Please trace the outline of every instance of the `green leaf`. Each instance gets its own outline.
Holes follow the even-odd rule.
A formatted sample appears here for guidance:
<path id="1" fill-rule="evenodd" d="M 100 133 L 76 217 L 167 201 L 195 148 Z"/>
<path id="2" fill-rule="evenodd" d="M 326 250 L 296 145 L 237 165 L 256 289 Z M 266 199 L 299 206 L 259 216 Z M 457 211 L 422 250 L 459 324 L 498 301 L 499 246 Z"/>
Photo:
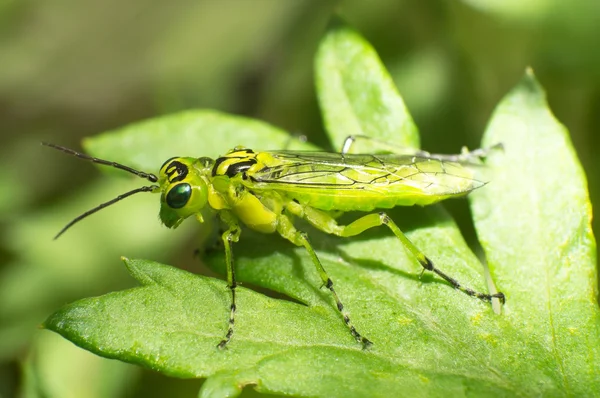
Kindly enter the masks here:
<path id="1" fill-rule="evenodd" d="M 234 247 L 237 279 L 283 294 L 290 299 L 271 298 L 239 286 L 235 333 L 226 351 L 215 348 L 228 328 L 230 297 L 225 283 L 149 261 L 126 260 L 128 270 L 143 286 L 69 304 L 50 317 L 44 325 L 83 347 L 102 356 L 135 363 L 178 377 L 207 377 L 202 396 L 235 396 L 249 384 L 260 392 L 301 396 L 355 397 L 422 396 L 573 396 L 600 389 L 598 342 L 599 326 L 593 237 L 589 226 L 591 214 L 583 175 L 564 129 L 550 114 L 541 89 L 529 73 L 500 104 L 491 121 L 484 144 L 505 143 L 506 150 L 490 157 L 489 183 L 472 198 L 477 230 L 499 289 L 507 295 L 507 302 L 499 316 L 487 304 L 453 290 L 448 284 L 426 273 L 419 281 L 420 266 L 387 230 L 372 230 L 351 239 L 337 238 L 309 229 L 311 239 L 357 329 L 375 343 L 369 350 L 361 349 L 346 328 L 327 289 L 319 289 L 320 279 L 307 253 L 278 237 L 245 231 Z M 365 47 L 363 38 L 345 28 L 335 28 L 325 39 L 318 58 L 350 59 L 350 73 L 336 73 L 343 80 L 365 85 L 365 91 L 344 89 L 352 106 L 339 109 L 338 102 L 322 100 L 337 86 L 322 83 L 319 87 L 326 119 L 337 110 L 345 115 L 342 119 L 366 120 L 376 138 L 385 139 L 402 133 L 393 143 L 415 143 L 410 118 L 392 126 L 388 117 L 369 118 L 370 112 L 381 115 L 381 101 L 364 101 L 364 93 L 389 92 L 386 79 L 372 80 L 373 73 L 359 74 L 361 58 L 369 71 L 384 70 L 372 53 L 356 51 Z M 440 205 L 421 209 L 395 209 L 389 213 L 412 241 L 442 269 L 466 285 L 482 292 L 486 290 L 480 262 L 463 240 L 459 230 Z M 164 134 L 151 133 L 147 147 L 167 152 L 169 143 L 180 143 L 176 129 Z M 220 121 L 228 122 L 228 117 L 222 114 L 214 125 L 196 130 L 192 137 L 198 145 L 210 145 Z M 211 267 L 223 273 L 223 254 L 217 251 L 207 257 Z M 334 142 L 339 143 L 344 129 L 332 128 L 332 119 L 327 123 Z M 127 143 L 127 134 L 103 136 L 108 148 L 113 136 Z M 339 219 L 343 224 L 357 218 L 355 214 Z M 329 64 L 317 62 L 318 76 L 320 68 Z M 132 132 L 143 141 L 143 132 Z"/>
<path id="2" fill-rule="evenodd" d="M 489 185 L 470 197 L 478 235 L 498 284 L 508 296 L 502 319 L 514 329 L 523 331 L 523 339 L 511 341 L 509 350 L 499 351 L 493 362 L 507 366 L 512 365 L 512 379 L 520 385 L 528 385 L 532 395 L 579 396 L 588 395 L 590 391 L 600 391 L 600 318 L 598 303 L 595 242 L 591 227 L 592 214 L 585 175 L 572 146 L 566 128 L 558 122 L 548 107 L 544 92 L 529 69 L 522 80 L 497 107 L 483 140 L 484 146 L 501 142 L 506 150 L 489 159 Z M 533 379 L 541 383 L 530 383 Z"/>
<path id="3" fill-rule="evenodd" d="M 368 279 L 369 271 L 360 271 L 363 280 L 346 279 L 338 275 L 340 288 L 354 305 L 357 324 L 364 328 L 373 321 L 367 330 L 378 346 L 368 351 L 362 350 L 350 336 L 325 294 L 318 291 L 313 279 L 292 284 L 288 291 L 301 291 L 312 296 L 313 305 L 307 306 L 270 298 L 243 288 L 239 289 L 237 328 L 235 338 L 225 351 L 216 348 L 227 326 L 229 295 L 224 282 L 195 275 L 153 262 L 129 259 L 126 263 L 132 275 L 144 286 L 138 288 L 83 300 L 63 308 L 46 321 L 45 326 L 62 334 L 75 343 L 100 355 L 139 364 L 179 377 L 215 377 L 209 384 L 213 392 L 250 384 L 262 392 L 286 392 L 297 395 L 341 396 L 347 394 L 355 396 L 389 396 L 395 392 L 399 382 L 409 391 L 427 387 L 428 391 L 441 393 L 448 384 L 460 386 L 461 376 L 422 370 L 418 356 L 426 354 L 421 347 L 400 344 L 402 340 L 408 338 L 408 343 L 426 336 L 425 324 L 429 317 L 411 320 L 406 309 L 399 311 L 391 325 L 389 317 L 398 306 L 382 286 L 371 293 L 373 279 Z M 283 271 L 293 267 L 286 255 L 266 259 L 253 263 L 261 268 L 267 263 L 275 267 L 272 278 L 279 278 Z M 470 388 L 502 391 L 487 380 L 474 380 Z M 456 297 L 454 292 L 443 284 L 434 284 L 444 295 Z M 240 250 L 245 260 L 240 263 L 242 269 L 247 269 L 249 261 L 245 257 L 254 253 Z M 359 295 L 370 300 L 382 300 L 381 304 L 357 302 Z M 443 336 L 427 336 L 434 346 Z M 413 291 L 421 290 L 415 280 L 409 280 Z M 327 267 L 336 263 L 328 256 L 323 256 Z M 407 366 L 411 361 L 405 354 L 412 353 L 417 363 Z M 332 381 L 339 378 L 343 379 L 344 389 Z M 414 294 L 412 308 L 421 299 Z M 478 303 L 474 306 L 482 310 L 486 306 Z M 314 383 L 316 378 L 321 378 L 326 382 Z M 405 350 L 404 358 L 397 355 Z M 395 336 L 385 337 L 390 331 Z M 459 346 L 451 350 L 457 353 Z"/>
<path id="4" fill-rule="evenodd" d="M 236 145 L 241 145 L 258 150 L 279 149 L 285 147 L 289 149 L 309 149 L 313 147 L 289 136 L 286 132 L 264 122 L 211 110 L 189 110 L 136 123 L 84 140 L 84 146 L 87 151 L 97 157 L 107 159 L 149 172 L 158 171 L 164 161 L 175 156 L 186 156 L 193 157 L 206 156 L 214 158 L 225 153 Z"/>
<path id="5" fill-rule="evenodd" d="M 347 26 L 341 24 L 331 29 L 321 43 L 315 60 L 316 80 L 319 101 L 322 109 L 324 122 L 334 148 L 339 151 L 345 138 L 351 135 L 363 135 L 396 145 L 411 148 L 419 148 L 418 131 L 390 76 L 373 48 L 364 38 Z"/>
<path id="6" fill-rule="evenodd" d="M 0 299 L 4 304 L 0 309 L 0 352 L 6 355 L 13 353 L 34 333 L 41 319 L 58 306 L 86 295 L 94 294 L 129 285 L 130 280 L 124 269 L 118 268 L 118 257 L 124 254 L 133 257 L 146 256 L 158 261 L 165 261 L 178 253 L 179 258 L 193 258 L 191 247 L 182 252 L 183 243 L 189 242 L 190 232 L 195 231 L 195 243 L 197 248 L 211 231 L 210 217 L 202 228 L 188 222 L 175 231 L 166 229 L 157 220 L 159 205 L 158 195 L 136 195 L 80 222 L 58 240 L 52 239 L 61 228 L 74 217 L 124 192 L 148 183 L 119 170 L 100 166 L 101 170 L 110 170 L 116 175 L 129 179 L 106 178 L 93 187 L 88 184 L 71 197 L 67 197 L 45 209 L 36 209 L 20 215 L 18 222 L 6 227 L 6 244 L 12 252 L 20 254 L 3 271 L 0 281 Z M 85 144 L 92 154 L 151 172 L 156 172 L 165 160 L 177 154 L 200 156 L 204 155 L 217 156 L 238 145 L 243 144 L 257 148 L 310 147 L 277 128 L 262 122 L 209 110 L 191 110 L 136 123 L 108 133 L 86 139 Z M 93 167 L 76 159 L 69 159 L 75 167 Z M 16 186 L 10 192 L 15 200 L 21 199 Z M 64 156 L 58 152 L 47 156 Z M 39 150 L 53 152 L 48 148 Z"/>

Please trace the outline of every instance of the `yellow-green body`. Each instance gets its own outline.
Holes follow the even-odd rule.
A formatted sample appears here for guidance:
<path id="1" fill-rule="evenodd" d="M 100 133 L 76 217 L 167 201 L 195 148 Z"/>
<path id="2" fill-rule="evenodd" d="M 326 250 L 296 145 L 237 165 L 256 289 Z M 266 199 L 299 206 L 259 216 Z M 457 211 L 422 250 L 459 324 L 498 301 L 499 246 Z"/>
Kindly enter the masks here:
<path id="1" fill-rule="evenodd" d="M 239 239 L 242 225 L 263 233 L 277 233 L 296 245 L 305 247 L 318 271 L 323 283 L 332 293 L 345 322 L 354 338 L 365 346 L 371 345 L 370 341 L 356 331 L 334 289 L 331 281 L 305 233 L 297 230 L 294 225 L 294 218 L 301 218 L 324 232 L 344 237 L 357 235 L 370 228 L 385 225 L 391 230 L 426 270 L 435 272 L 456 288 L 470 295 L 489 301 L 493 296 L 503 300 L 503 294 L 489 295 L 467 288 L 435 267 L 431 261 L 407 238 L 390 218 L 383 212 L 368 214 L 347 225 L 339 225 L 331 212 L 360 211 L 368 212 L 378 209 L 388 209 L 396 206 L 427 205 L 452 197 L 461 196 L 485 184 L 473 178 L 473 170 L 460 164 L 461 156 L 432 156 L 423 152 L 417 152 L 413 155 L 368 155 L 316 152 L 255 152 L 250 149 L 239 147 L 214 160 L 207 158 L 171 158 L 160 169 L 156 191 L 161 193 L 161 219 L 166 226 L 173 228 L 192 214 L 202 223 L 201 210 L 209 205 L 229 227 L 223 236 L 228 285 L 233 293 L 228 332 L 218 346 L 222 348 L 229 342 L 233 333 L 236 285 L 231 244 Z"/>
<path id="2" fill-rule="evenodd" d="M 462 196 L 484 184 L 473 179 L 473 170 L 456 162 L 450 162 L 429 157 L 405 155 L 366 155 L 312 152 L 255 152 L 248 149 L 237 148 L 213 162 L 205 158 L 178 158 L 171 160 L 181 162 L 189 168 L 192 180 L 201 179 L 207 188 L 208 204 L 215 210 L 230 209 L 246 226 L 261 232 L 275 232 L 276 215 L 291 201 L 316 209 L 326 211 L 372 211 L 376 209 L 388 209 L 396 206 L 427 205 L 452 197 Z M 159 179 L 163 192 L 168 191 L 171 181 L 165 173 L 169 161 L 163 166 Z M 184 218 L 189 209 L 182 210 Z"/>
<path id="3" fill-rule="evenodd" d="M 356 137 L 349 137 L 344 145 L 343 153 L 272 151 L 259 152 L 239 147 L 216 159 L 181 157 L 169 158 L 161 168 L 158 176 L 114 162 L 96 158 L 53 144 L 46 145 L 83 159 L 124 170 L 159 185 L 144 186 L 125 193 L 82 214 L 71 221 L 58 233 L 56 238 L 77 222 L 98 211 L 138 192 L 161 193 L 160 219 L 168 228 L 175 228 L 185 219 L 193 215 L 198 221 L 203 222 L 202 210 L 208 207 L 213 210 L 229 228 L 221 235 L 224 243 L 228 285 L 232 296 L 228 331 L 217 347 L 224 348 L 232 337 L 236 311 L 235 294 L 236 284 L 231 243 L 239 241 L 242 225 L 262 233 L 277 233 L 294 244 L 305 248 L 317 270 L 324 286 L 329 289 L 343 318 L 353 337 L 365 347 L 372 343 L 355 329 L 341 302 L 306 233 L 295 229 L 294 218 L 301 218 L 324 232 L 343 237 L 355 236 L 370 228 L 386 225 L 425 270 L 432 271 L 461 291 L 487 301 L 495 298 L 504 301 L 503 293 L 488 294 L 477 292 L 464 286 L 437 268 L 402 232 L 384 212 L 370 213 L 347 225 L 339 225 L 333 214 L 349 211 L 371 212 L 376 209 L 388 209 L 396 206 L 427 205 L 452 197 L 462 196 L 485 184 L 474 179 L 471 161 L 485 156 L 488 150 L 478 150 L 457 155 L 433 155 L 419 151 L 401 154 L 372 155 L 347 153 Z"/>

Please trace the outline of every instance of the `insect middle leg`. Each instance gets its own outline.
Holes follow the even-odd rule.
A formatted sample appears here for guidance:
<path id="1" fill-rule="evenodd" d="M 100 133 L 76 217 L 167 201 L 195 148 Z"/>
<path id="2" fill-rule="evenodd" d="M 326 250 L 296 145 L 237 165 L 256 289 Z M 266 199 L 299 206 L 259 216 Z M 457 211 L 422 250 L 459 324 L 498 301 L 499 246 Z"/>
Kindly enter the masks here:
<path id="1" fill-rule="evenodd" d="M 433 262 L 410 241 L 388 215 L 384 212 L 369 214 L 347 225 L 339 225 L 336 220 L 326 213 L 316 209 L 293 202 L 286 207 L 291 213 L 303 218 L 316 227 L 325 232 L 342 237 L 348 237 L 357 235 L 368 229 L 382 225 L 386 225 L 409 251 L 418 261 L 424 270 L 431 271 L 438 275 L 449 283 L 455 288 L 467 294 L 467 295 L 476 297 L 484 301 L 490 302 L 492 298 L 498 298 L 503 304 L 505 300 L 504 294 L 500 292 L 493 294 L 482 293 L 465 286 L 436 267 Z"/>
<path id="2" fill-rule="evenodd" d="M 223 349 L 231 339 L 234 331 L 236 304 L 236 297 L 235 293 L 237 285 L 234 268 L 232 246 L 232 242 L 238 242 L 241 230 L 236 220 L 227 213 L 222 213 L 221 217 L 229 226 L 228 230 L 221 234 L 225 249 L 225 257 L 227 277 L 227 283 L 231 293 L 231 302 L 228 331 L 225 336 L 217 346 L 218 348 Z"/>
<path id="3" fill-rule="evenodd" d="M 373 343 L 358 332 L 352 323 L 342 303 L 333 286 L 333 282 L 322 265 L 315 251 L 309 241 L 308 236 L 305 232 L 297 230 L 288 216 L 281 214 L 278 218 L 278 226 L 277 230 L 280 235 L 298 246 L 304 246 L 311 258 L 320 276 L 324 286 L 331 292 L 336 302 L 336 305 L 342 316 L 344 321 L 354 338 L 366 348 Z"/>

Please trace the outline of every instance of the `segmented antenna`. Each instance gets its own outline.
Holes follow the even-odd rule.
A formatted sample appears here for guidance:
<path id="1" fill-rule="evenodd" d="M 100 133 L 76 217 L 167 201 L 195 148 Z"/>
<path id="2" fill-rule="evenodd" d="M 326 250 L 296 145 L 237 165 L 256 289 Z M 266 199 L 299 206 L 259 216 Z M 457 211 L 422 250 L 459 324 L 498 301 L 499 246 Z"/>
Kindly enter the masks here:
<path id="1" fill-rule="evenodd" d="M 118 169 L 123 170 L 154 183 L 159 181 L 158 180 L 157 176 L 151 173 L 146 173 L 118 163 L 97 158 L 78 152 L 68 148 L 46 142 L 42 142 L 41 144 L 61 151 L 73 156 L 99 164 L 113 167 Z M 107 207 L 132 195 L 141 192 L 151 192 L 160 187 L 156 185 L 145 186 L 132 190 L 120 195 L 89 210 L 78 216 L 71 221 L 64 227 L 60 231 L 54 238 L 55 239 L 59 238 L 64 232 L 78 222 L 102 209 Z"/>
<path id="2" fill-rule="evenodd" d="M 55 240 L 59 238 L 62 234 L 72 226 L 83 219 L 95 213 L 100 210 L 113 204 L 134 194 L 141 192 L 150 192 L 158 186 L 144 186 L 139 188 L 132 190 L 120 195 L 113 199 L 103 203 L 89 210 L 78 216 L 71 221 L 64 227 L 61 230 L 54 238 Z"/>
<path id="3" fill-rule="evenodd" d="M 154 183 L 158 181 L 158 179 L 155 174 L 147 173 L 143 172 L 113 161 L 109 161 L 93 157 L 73 150 L 65 147 L 50 143 L 45 142 L 41 142 L 42 145 L 50 147 L 66 153 L 79 158 L 90 161 L 94 163 L 110 166 L 119 169 L 126 171 L 133 174 L 137 176 L 148 180 Z"/>

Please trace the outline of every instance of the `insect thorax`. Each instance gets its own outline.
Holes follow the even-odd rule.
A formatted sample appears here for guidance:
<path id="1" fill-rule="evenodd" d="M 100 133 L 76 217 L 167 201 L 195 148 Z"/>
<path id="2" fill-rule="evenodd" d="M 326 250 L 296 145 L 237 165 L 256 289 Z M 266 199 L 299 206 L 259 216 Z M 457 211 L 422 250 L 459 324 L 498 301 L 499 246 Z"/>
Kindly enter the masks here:
<path id="1" fill-rule="evenodd" d="M 212 177 L 216 176 L 223 175 L 231 178 L 250 169 L 253 166 L 257 164 L 256 154 L 253 150 L 245 148 L 236 148 L 225 155 L 216 159 L 212 171 Z"/>

